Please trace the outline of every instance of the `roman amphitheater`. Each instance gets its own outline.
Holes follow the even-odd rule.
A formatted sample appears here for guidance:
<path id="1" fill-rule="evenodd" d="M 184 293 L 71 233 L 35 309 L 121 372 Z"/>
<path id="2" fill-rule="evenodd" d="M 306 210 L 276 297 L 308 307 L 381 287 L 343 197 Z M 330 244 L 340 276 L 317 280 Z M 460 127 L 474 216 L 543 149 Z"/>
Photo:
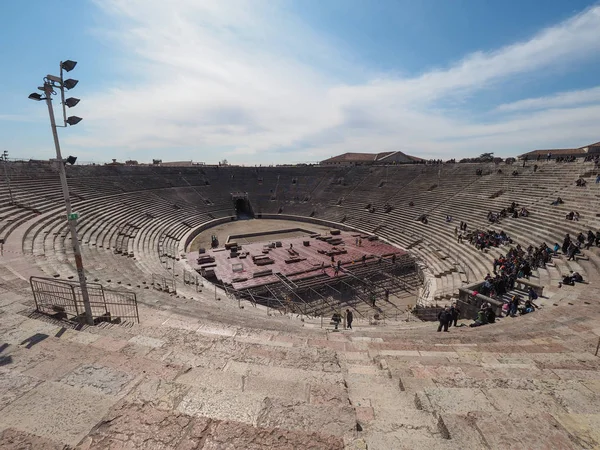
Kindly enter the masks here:
<path id="1" fill-rule="evenodd" d="M 58 174 L 53 164 L 37 161 L 6 162 L 6 181 L 0 188 L 0 235 L 3 245 L 0 261 L 0 449 L 585 449 L 600 448 L 600 322 L 600 249 L 595 244 L 570 258 L 561 251 L 501 295 L 482 295 L 485 276 L 510 248 L 561 244 L 567 232 L 573 237 L 600 230 L 600 190 L 593 161 L 558 162 L 544 159 L 536 163 L 481 163 L 279 167 L 75 165 L 66 167 L 94 322 L 87 325 Z M 465 237 L 474 230 L 503 230 L 513 242 L 480 250 Z M 516 294 L 525 299 L 530 291 L 537 293 L 536 312 L 508 318 L 502 304 Z M 461 311 L 457 326 L 438 334 L 437 312 L 454 302 Z M 482 304 L 489 304 L 498 317 L 495 323 L 470 328 Z M 528 211 L 527 217 L 508 216 L 493 224 L 487 216 L 513 204 Z M 572 271 L 582 274 L 584 283 L 561 284 Z M 568 212 L 578 212 L 579 220 L 565 220 Z M 352 328 L 347 327 L 347 311 L 353 312 Z M 466 221 L 466 232 L 457 228 Z"/>

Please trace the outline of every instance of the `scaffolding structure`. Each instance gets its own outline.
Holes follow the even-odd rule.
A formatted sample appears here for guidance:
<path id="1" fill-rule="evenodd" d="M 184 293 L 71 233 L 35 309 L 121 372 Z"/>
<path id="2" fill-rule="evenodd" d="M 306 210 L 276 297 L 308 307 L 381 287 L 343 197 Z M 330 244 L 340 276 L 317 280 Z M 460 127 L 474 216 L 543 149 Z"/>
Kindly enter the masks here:
<path id="1" fill-rule="evenodd" d="M 359 318 L 364 316 L 359 310 L 360 305 L 366 305 L 367 309 L 375 310 L 393 294 L 416 294 L 421 281 L 419 270 L 415 260 L 409 254 L 399 257 L 393 262 L 389 259 L 382 258 L 340 267 L 337 276 L 331 277 L 321 270 L 317 270 L 309 276 L 298 280 L 293 280 L 281 273 L 275 273 L 277 281 L 241 289 L 236 289 L 226 286 L 229 294 L 239 300 L 247 300 L 255 305 L 259 304 L 277 310 L 282 314 L 291 313 L 311 317 L 326 316 L 347 308 L 352 309 Z"/>

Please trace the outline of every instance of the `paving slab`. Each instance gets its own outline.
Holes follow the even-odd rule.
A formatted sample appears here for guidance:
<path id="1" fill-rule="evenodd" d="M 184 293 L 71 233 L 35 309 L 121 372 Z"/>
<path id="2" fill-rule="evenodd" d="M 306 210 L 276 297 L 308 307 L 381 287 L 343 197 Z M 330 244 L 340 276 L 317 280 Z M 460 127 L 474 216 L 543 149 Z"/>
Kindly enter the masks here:
<path id="1" fill-rule="evenodd" d="M 60 441 L 73 446 L 77 444 L 105 414 L 115 401 L 114 397 L 103 395 L 84 388 L 68 386 L 62 383 L 54 382 L 44 382 L 16 400 L 1 411 L 0 422 L 1 426 L 27 432 L 51 440 L 60 437 Z"/>
<path id="2" fill-rule="evenodd" d="M 264 398 L 256 422 L 257 426 L 272 428 L 280 428 L 292 430 L 310 431 L 317 430 L 323 434 L 338 436 L 342 437 L 352 433 L 356 424 L 355 409 L 349 406 L 341 407 L 333 407 L 325 405 L 312 405 L 275 398 Z"/>
<path id="3" fill-rule="evenodd" d="M 60 380 L 63 383 L 75 387 L 87 388 L 92 391 L 107 395 L 118 395 L 134 378 L 134 376 L 125 372 L 97 364 L 83 365 L 76 368 L 63 376 Z"/>
<path id="4" fill-rule="evenodd" d="M 0 433 L 0 448 L 3 450 L 20 450 L 29 449 L 34 450 L 38 449 L 51 450 L 64 450 L 65 448 L 64 444 L 45 438 L 40 437 L 26 432 L 11 428 L 9 428 Z"/>
<path id="5" fill-rule="evenodd" d="M 187 415 L 208 417 L 212 419 L 237 421 L 255 426 L 257 417 L 261 409 L 264 396 L 246 392 L 201 388 L 197 387 L 191 389 L 178 405 L 177 410 Z"/>

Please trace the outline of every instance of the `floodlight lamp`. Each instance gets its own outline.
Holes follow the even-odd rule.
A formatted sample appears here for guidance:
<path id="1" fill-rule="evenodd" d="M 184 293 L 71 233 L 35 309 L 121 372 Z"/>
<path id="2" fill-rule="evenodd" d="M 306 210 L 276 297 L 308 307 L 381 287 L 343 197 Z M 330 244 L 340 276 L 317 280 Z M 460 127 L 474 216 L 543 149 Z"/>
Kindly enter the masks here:
<path id="1" fill-rule="evenodd" d="M 68 60 L 61 63 L 61 67 L 64 71 L 69 72 L 74 69 L 77 64 L 77 62 L 76 61 Z"/>
<path id="2" fill-rule="evenodd" d="M 76 106 L 80 101 L 80 99 L 71 97 L 71 98 L 66 99 L 64 103 L 66 106 L 70 108 Z"/>
<path id="3" fill-rule="evenodd" d="M 63 82 L 63 86 L 67 89 L 69 90 L 73 88 L 77 85 L 79 81 L 77 80 L 72 79 L 68 79 Z"/>
<path id="4" fill-rule="evenodd" d="M 39 93 L 34 92 L 29 95 L 28 98 L 36 101 L 40 101 L 44 99 Z"/>
<path id="5" fill-rule="evenodd" d="M 64 161 L 67 163 L 71 165 L 74 165 L 78 157 L 70 156 Z"/>
<path id="6" fill-rule="evenodd" d="M 75 116 L 69 116 L 71 117 L 67 118 L 66 123 L 72 126 L 78 124 L 82 119 L 82 118 Z"/>

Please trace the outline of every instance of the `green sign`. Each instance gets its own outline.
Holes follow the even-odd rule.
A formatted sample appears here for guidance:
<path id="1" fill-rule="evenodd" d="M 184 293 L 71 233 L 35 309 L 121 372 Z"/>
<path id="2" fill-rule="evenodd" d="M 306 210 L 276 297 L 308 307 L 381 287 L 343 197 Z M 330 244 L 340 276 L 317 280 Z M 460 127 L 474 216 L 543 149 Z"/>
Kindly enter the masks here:
<path id="1" fill-rule="evenodd" d="M 77 220 L 79 216 L 79 214 L 77 213 L 72 213 L 68 215 L 68 219 L 71 220 Z"/>

